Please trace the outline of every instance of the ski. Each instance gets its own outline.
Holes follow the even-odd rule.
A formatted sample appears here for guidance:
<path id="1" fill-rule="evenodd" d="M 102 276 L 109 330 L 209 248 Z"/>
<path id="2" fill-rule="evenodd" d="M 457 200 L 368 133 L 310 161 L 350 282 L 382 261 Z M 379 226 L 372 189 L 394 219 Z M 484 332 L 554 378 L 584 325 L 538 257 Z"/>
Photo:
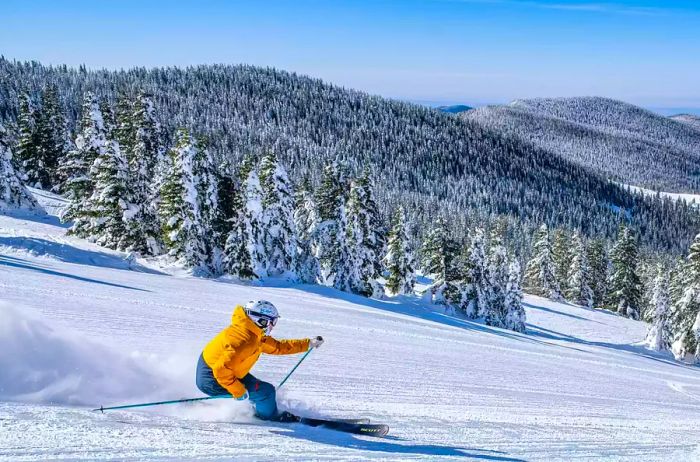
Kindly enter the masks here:
<path id="1" fill-rule="evenodd" d="M 387 435 L 389 431 L 388 425 L 381 424 L 359 423 L 350 422 L 342 420 L 332 420 L 301 417 L 299 423 L 314 427 L 319 427 L 348 433 L 378 437 L 382 437 Z"/>

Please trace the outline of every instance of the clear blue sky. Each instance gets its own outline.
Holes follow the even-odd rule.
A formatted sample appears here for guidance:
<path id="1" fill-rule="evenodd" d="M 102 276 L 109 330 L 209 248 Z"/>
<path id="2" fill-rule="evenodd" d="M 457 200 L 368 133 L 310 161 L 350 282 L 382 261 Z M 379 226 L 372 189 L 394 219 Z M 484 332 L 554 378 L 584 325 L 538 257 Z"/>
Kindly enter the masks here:
<path id="1" fill-rule="evenodd" d="M 93 0 L 89 1 L 3 0 L 0 6 L 0 53 L 11 59 L 111 68 L 219 63 L 247 63 L 274 67 L 320 77 L 330 82 L 394 98 L 423 102 L 497 103 L 525 97 L 546 96 L 603 95 L 655 108 L 700 107 L 700 0 L 580 0 L 495 0 L 311 1 L 301 0 L 275 1 Z"/>

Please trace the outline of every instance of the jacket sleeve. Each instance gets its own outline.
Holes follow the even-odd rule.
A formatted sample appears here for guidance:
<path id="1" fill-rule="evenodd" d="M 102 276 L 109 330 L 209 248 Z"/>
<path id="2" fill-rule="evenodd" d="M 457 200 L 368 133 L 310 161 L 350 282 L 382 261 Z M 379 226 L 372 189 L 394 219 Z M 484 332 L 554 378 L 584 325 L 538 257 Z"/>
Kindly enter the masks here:
<path id="1" fill-rule="evenodd" d="M 274 338 L 265 336 L 262 340 L 262 349 L 263 353 L 275 355 L 282 355 L 302 353 L 309 349 L 309 339 L 281 340 L 274 339 Z"/>
<path id="2" fill-rule="evenodd" d="M 245 387 L 235 375 L 233 371 L 225 365 L 232 361 L 236 353 L 234 348 L 229 344 L 224 345 L 224 346 L 224 351 L 217 362 L 212 366 L 212 370 L 214 377 L 219 384 L 227 390 L 230 394 L 236 398 L 242 397 L 246 391 Z"/>

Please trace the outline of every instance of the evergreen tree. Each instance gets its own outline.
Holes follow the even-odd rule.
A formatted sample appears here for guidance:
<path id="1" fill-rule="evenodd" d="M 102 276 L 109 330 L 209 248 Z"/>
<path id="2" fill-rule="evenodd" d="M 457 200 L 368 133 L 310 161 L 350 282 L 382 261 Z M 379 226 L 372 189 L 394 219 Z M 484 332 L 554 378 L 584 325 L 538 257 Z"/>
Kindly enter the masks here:
<path id="1" fill-rule="evenodd" d="M 487 325 L 502 327 L 505 325 L 505 320 L 507 312 L 507 308 L 505 302 L 508 279 L 509 265 L 506 248 L 502 244 L 499 235 L 492 235 L 488 255 L 487 268 L 488 297 L 485 309 L 485 320 Z"/>
<path id="2" fill-rule="evenodd" d="M 534 235 L 532 249 L 533 256 L 528 263 L 525 275 L 525 290 L 532 294 L 547 297 L 553 300 L 561 300 L 562 298 L 559 285 L 555 273 L 555 267 L 552 254 L 552 249 L 549 237 L 549 231 L 547 225 L 543 224 Z"/>
<path id="3" fill-rule="evenodd" d="M 672 340 L 672 336 L 671 327 L 669 323 L 670 315 L 669 281 L 668 272 L 663 264 L 657 264 L 657 274 L 655 280 L 650 304 L 654 313 L 651 325 L 647 334 L 646 342 L 650 349 L 657 351 L 669 350 Z"/>
<path id="4" fill-rule="evenodd" d="M 262 222 L 264 235 L 263 239 L 267 265 L 266 272 L 270 275 L 280 275 L 294 270 L 296 266 L 297 242 L 294 221 L 294 201 L 293 190 L 285 169 L 278 162 L 274 153 L 270 152 L 261 160 L 260 175 L 261 185 L 263 193 L 262 204 L 263 209 Z"/>
<path id="5" fill-rule="evenodd" d="M 349 262 L 351 266 L 349 281 L 352 291 L 361 295 L 378 297 L 382 296 L 382 290 L 376 279 L 379 275 L 377 268 L 380 256 L 374 252 L 378 251 L 377 237 L 378 231 L 372 228 L 375 224 L 375 219 L 372 215 L 377 212 L 373 208 L 371 196 L 371 188 L 363 179 L 351 181 L 350 193 L 347 205 L 345 236 L 350 258 L 347 262 L 342 262 L 342 266 Z"/>
<path id="6" fill-rule="evenodd" d="M 694 362 L 700 362 L 700 340 L 698 336 L 698 318 L 700 314 L 700 235 L 698 233 L 690 247 L 683 273 L 679 278 L 683 283 L 682 295 L 674 305 L 671 315 L 670 325 L 673 332 L 673 339 L 672 350 L 676 357 L 683 360 L 692 358 Z"/>
<path id="7" fill-rule="evenodd" d="M 41 110 L 37 118 L 38 154 L 44 167 L 40 173 L 41 184 L 45 187 L 51 186 L 56 191 L 60 190 L 62 179 L 59 173 L 59 166 L 66 156 L 70 148 L 70 143 L 65 115 L 60 101 L 57 86 L 52 84 L 45 87 L 42 96 Z"/>
<path id="8" fill-rule="evenodd" d="M 508 329 L 523 333 L 526 329 L 525 325 L 526 319 L 526 314 L 522 302 L 523 294 L 520 286 L 521 274 L 520 264 L 514 258 L 510 263 L 508 269 L 508 278 L 505 290 L 505 314 L 504 327 Z"/>
<path id="9" fill-rule="evenodd" d="M 637 272 L 638 258 L 638 253 L 636 241 L 629 228 L 622 226 L 618 234 L 618 238 L 611 252 L 612 270 L 610 281 L 610 306 L 622 315 L 635 319 L 639 319 L 641 306 L 641 283 Z"/>
<path id="10" fill-rule="evenodd" d="M 373 184 L 369 169 L 365 169 L 362 175 L 356 181 L 358 189 L 358 196 L 362 210 L 360 225 L 364 236 L 364 244 L 367 250 L 366 258 L 363 262 L 363 272 L 369 274 L 371 279 L 376 279 L 381 276 L 382 268 L 381 257 L 385 252 L 385 233 L 381 223 L 381 219 L 375 197 Z"/>
<path id="11" fill-rule="evenodd" d="M 316 194 L 317 213 L 319 222 L 316 227 L 313 239 L 313 246 L 321 266 L 321 280 L 325 283 L 330 283 L 333 278 L 333 274 L 340 258 L 340 249 L 339 240 L 345 241 L 345 225 L 340 223 L 341 213 L 345 214 L 345 194 L 346 184 L 344 176 L 338 164 L 334 162 L 325 166 L 321 182 Z"/>
<path id="12" fill-rule="evenodd" d="M 223 260 L 223 270 L 227 273 L 242 280 L 250 280 L 258 277 L 254 270 L 248 243 L 252 241 L 246 205 L 246 198 L 243 185 L 252 167 L 245 164 L 239 169 L 237 177 L 219 183 L 220 187 L 219 191 L 220 195 L 220 219 L 224 220 L 227 225 L 220 228 L 225 237 Z"/>
<path id="13" fill-rule="evenodd" d="M 384 258 L 384 261 L 388 274 L 386 282 L 386 288 L 391 295 L 398 295 L 413 294 L 416 278 L 413 266 L 413 256 L 409 245 L 409 241 L 406 230 L 406 217 L 403 207 L 399 207 L 394 215 L 392 226 L 388 239 L 388 251 Z"/>
<path id="14" fill-rule="evenodd" d="M 84 97 L 83 109 L 79 133 L 75 141 L 75 148 L 69 152 L 64 163 L 60 168 L 61 175 L 65 178 L 64 189 L 69 202 L 60 217 L 64 221 L 74 220 L 71 231 L 80 236 L 88 234 L 89 220 L 88 215 L 83 212 L 87 201 L 92 195 L 94 188 L 94 181 L 91 177 L 91 168 L 97 158 L 104 155 L 108 144 L 106 131 L 103 118 L 97 102 L 93 94 L 89 92 Z"/>
<path id="15" fill-rule="evenodd" d="M 570 245 L 570 252 L 571 257 L 566 287 L 566 298 L 572 302 L 589 308 L 593 306 L 593 292 L 591 288 L 591 280 L 590 271 L 586 249 L 580 235 L 574 232 Z"/>
<path id="16" fill-rule="evenodd" d="M 492 293 L 487 266 L 484 235 L 482 228 L 478 228 L 474 230 L 472 238 L 462 257 L 460 272 L 462 277 L 461 282 L 461 294 L 460 309 L 470 318 L 483 317 L 487 315 L 487 311 Z M 489 321 L 499 325 L 500 311 L 500 306 L 495 306 Z"/>
<path id="17" fill-rule="evenodd" d="M 590 284 L 593 294 L 593 305 L 597 308 L 602 308 L 607 298 L 608 287 L 607 283 L 610 263 L 608 258 L 604 239 L 595 239 L 589 244 L 587 253 L 590 271 Z"/>
<path id="18" fill-rule="evenodd" d="M 434 227 L 428 234 L 421 249 L 423 274 L 433 277 L 433 283 L 430 288 L 435 303 L 448 305 L 459 304 L 461 295 L 457 283 L 459 279 L 459 273 L 456 263 L 456 246 L 454 242 L 448 235 L 446 224 L 443 218 L 439 217 Z"/>
<path id="19" fill-rule="evenodd" d="M 267 276 L 266 270 L 267 266 L 266 262 L 264 225 L 263 220 L 263 193 L 261 185 L 257 165 L 250 166 L 244 165 L 243 167 L 247 172 L 242 188 L 244 196 L 244 202 L 246 238 L 246 247 L 250 257 L 252 272 L 258 277 L 263 277 Z"/>
<path id="20" fill-rule="evenodd" d="M 114 141 L 108 141 L 91 168 L 90 176 L 94 183 L 94 187 L 91 197 L 86 200 L 79 212 L 76 223 L 82 223 L 81 227 L 73 231 L 80 235 L 86 237 L 100 245 L 115 249 L 124 250 L 126 246 L 124 240 L 125 234 L 124 213 L 129 209 L 128 173 L 126 161 L 122 154 L 118 143 Z"/>
<path id="21" fill-rule="evenodd" d="M 39 208 L 34 198 L 24 186 L 20 178 L 14 169 L 12 162 L 12 153 L 6 141 L 7 137 L 7 133 L 2 125 L 0 125 L 0 211 L 15 209 L 26 209 L 33 210 Z"/>
<path id="22" fill-rule="evenodd" d="M 568 278 L 572 256 L 570 247 L 571 243 L 571 238 L 568 232 L 564 229 L 558 229 L 553 233 L 552 240 L 552 260 L 554 264 L 554 271 L 559 288 L 559 290 L 562 295 L 566 293 L 568 288 Z"/>
<path id="23" fill-rule="evenodd" d="M 125 215 L 126 234 L 125 241 L 129 250 L 133 250 L 145 254 L 158 254 L 161 250 L 159 227 L 157 216 L 157 191 L 154 186 L 156 175 L 156 167 L 162 157 L 162 144 L 160 140 L 160 127 L 155 118 L 153 104 L 147 96 L 140 94 L 134 103 L 122 96 L 117 105 L 115 135 L 125 153 L 129 174 L 130 209 Z"/>
<path id="24" fill-rule="evenodd" d="M 198 144 L 186 130 L 180 128 L 175 136 L 175 144 L 168 154 L 171 158 L 170 169 L 161 189 L 161 203 L 159 211 L 163 225 L 163 240 L 171 255 L 190 267 L 201 270 L 206 270 L 209 262 L 208 246 L 207 241 L 210 237 L 206 227 L 207 219 L 202 205 L 206 202 L 205 198 L 200 197 L 203 189 L 198 174 L 198 165 L 201 161 L 202 154 Z"/>
<path id="25" fill-rule="evenodd" d="M 316 283 L 320 277 L 320 266 L 313 247 L 313 237 L 316 233 L 316 229 L 319 223 L 316 206 L 310 181 L 308 177 L 305 177 L 297 189 L 295 196 L 295 202 L 294 221 L 297 238 L 297 254 L 295 259 L 296 265 L 295 271 L 300 280 L 307 283 Z"/>
<path id="26" fill-rule="evenodd" d="M 40 146 L 39 133 L 36 120 L 37 116 L 35 108 L 28 94 L 24 93 L 20 98 L 18 125 L 19 138 L 15 150 L 14 157 L 15 169 L 20 175 L 23 181 L 32 186 L 39 187 L 43 187 L 42 180 L 46 181 L 44 174 L 44 169 L 43 160 L 40 151 Z"/>

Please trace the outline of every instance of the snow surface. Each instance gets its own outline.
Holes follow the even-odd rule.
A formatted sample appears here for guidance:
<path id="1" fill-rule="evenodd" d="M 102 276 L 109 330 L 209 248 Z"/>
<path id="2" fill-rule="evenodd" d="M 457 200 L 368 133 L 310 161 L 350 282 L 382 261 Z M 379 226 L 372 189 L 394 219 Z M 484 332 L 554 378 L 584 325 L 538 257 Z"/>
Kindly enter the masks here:
<path id="1" fill-rule="evenodd" d="M 683 200 L 690 204 L 700 204 L 700 194 L 684 193 L 675 193 L 662 191 L 658 192 L 662 197 L 667 197 L 673 200 Z M 657 191 L 640 187 L 638 186 L 628 185 L 620 183 L 620 185 L 626 188 L 632 192 L 640 194 L 647 196 L 654 196 L 657 194 Z"/>
<path id="2" fill-rule="evenodd" d="M 151 265 L 64 235 L 66 230 L 51 217 L 0 216 L 0 460 L 413 460 L 560 461 L 581 460 L 647 461 L 700 461 L 700 370 L 642 348 L 647 325 L 603 312 L 527 296 L 528 333 L 523 335 L 452 317 L 412 297 L 375 301 L 316 286 L 292 286 L 269 280 L 264 287 L 158 273 Z M 296 425 L 266 424 L 254 420 L 248 403 L 223 400 L 194 405 L 164 406 L 143 411 L 91 412 L 93 406 L 201 396 L 194 384 L 195 364 L 204 344 L 228 323 L 233 305 L 253 298 L 273 301 L 283 315 L 273 334 L 281 338 L 323 335 L 327 343 L 309 356 L 281 391 L 281 405 L 309 415 L 368 418 L 391 425 L 389 438 L 374 439 Z M 299 358 L 264 356 L 252 372 L 276 384 Z"/>

